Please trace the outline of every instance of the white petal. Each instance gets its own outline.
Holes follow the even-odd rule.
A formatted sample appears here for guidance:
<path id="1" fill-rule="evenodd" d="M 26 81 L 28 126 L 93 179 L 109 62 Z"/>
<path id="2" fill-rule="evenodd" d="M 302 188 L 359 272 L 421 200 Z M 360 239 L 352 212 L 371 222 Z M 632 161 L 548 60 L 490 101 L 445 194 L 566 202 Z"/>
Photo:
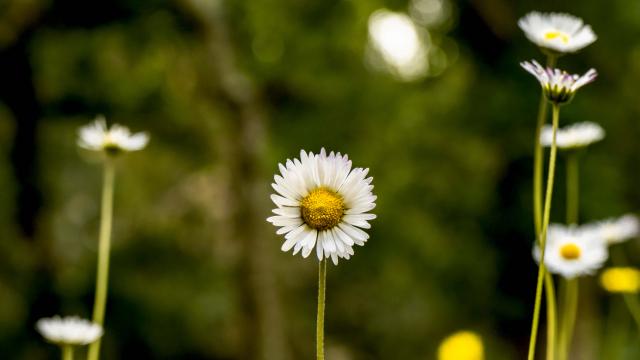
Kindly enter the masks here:
<path id="1" fill-rule="evenodd" d="M 301 216 L 301 211 L 299 207 L 283 207 L 281 208 L 273 209 L 272 212 L 278 215 L 279 215 L 292 218 L 299 217 Z"/>
<path id="2" fill-rule="evenodd" d="M 292 199 L 281 196 L 272 193 L 271 197 L 272 201 L 278 206 L 290 206 L 292 207 L 299 206 L 299 202 Z"/>

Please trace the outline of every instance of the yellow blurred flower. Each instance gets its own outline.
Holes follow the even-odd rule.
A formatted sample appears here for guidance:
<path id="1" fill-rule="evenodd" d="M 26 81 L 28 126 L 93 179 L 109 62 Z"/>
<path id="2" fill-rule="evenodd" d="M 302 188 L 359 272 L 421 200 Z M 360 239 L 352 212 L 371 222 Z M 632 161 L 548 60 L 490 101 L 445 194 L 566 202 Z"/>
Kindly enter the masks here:
<path id="1" fill-rule="evenodd" d="M 604 289 L 610 292 L 619 293 L 636 293 L 640 291 L 640 271 L 634 268 L 628 267 L 615 267 L 605 270 L 602 274 L 600 280 Z"/>
<path id="2" fill-rule="evenodd" d="M 481 337 L 473 332 L 469 331 L 460 331 L 451 335 L 443 340 L 438 349 L 438 360 L 484 360 L 484 349 Z"/>

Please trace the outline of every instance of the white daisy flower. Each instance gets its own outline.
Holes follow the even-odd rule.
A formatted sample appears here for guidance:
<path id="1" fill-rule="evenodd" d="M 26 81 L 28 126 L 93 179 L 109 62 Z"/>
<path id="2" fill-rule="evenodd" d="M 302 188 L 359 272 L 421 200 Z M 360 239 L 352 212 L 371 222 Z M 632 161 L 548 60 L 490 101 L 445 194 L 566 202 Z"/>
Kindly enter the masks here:
<path id="1" fill-rule="evenodd" d="M 103 330 L 101 326 L 84 319 L 74 316 L 62 318 L 58 315 L 53 317 L 40 319 L 36 324 L 36 328 L 47 341 L 60 345 L 71 345 L 75 346 L 82 345 L 86 345 L 92 343 L 102 336 Z"/>
<path id="2" fill-rule="evenodd" d="M 347 155 L 331 152 L 328 156 L 323 148 L 319 154 L 308 153 L 301 149 L 300 159 L 286 160 L 286 166 L 279 164 L 280 175 L 276 174 L 272 186 L 277 193 L 270 196 L 277 208 L 272 211 L 277 215 L 266 219 L 279 228 L 277 234 L 284 234 L 285 240 L 282 246 L 282 251 L 293 250 L 294 255 L 300 251 L 303 257 L 308 257 L 314 247 L 319 260 L 331 258 L 336 265 L 339 258 L 349 259 L 354 253 L 353 245 L 364 245 L 369 236 L 363 229 L 370 229 L 369 220 L 375 219 L 376 215 L 367 213 L 376 207 L 375 201 L 377 197 L 372 192 L 372 177 L 366 177 L 368 169 L 352 168 L 352 164 Z"/>
<path id="3" fill-rule="evenodd" d="M 555 53 L 570 53 L 575 52 L 593 43 L 597 38 L 590 26 L 583 23 L 583 20 L 572 15 L 559 13 L 547 13 L 531 12 L 518 21 L 518 25 L 524 32 L 527 38 L 534 43 L 542 48 Z"/>
<path id="4" fill-rule="evenodd" d="M 566 71 L 555 68 L 545 68 L 533 59 L 530 63 L 526 61 L 521 63 L 522 67 L 537 78 L 541 85 L 544 93 L 549 101 L 559 104 L 566 103 L 570 101 L 577 90 L 581 87 L 595 80 L 597 73 L 596 69 L 591 69 L 581 76 L 567 73 Z"/>
<path id="5" fill-rule="evenodd" d="M 605 135 L 603 128 L 598 124 L 591 122 L 582 122 L 580 123 L 576 123 L 557 130 L 556 143 L 559 149 L 574 149 L 584 147 L 603 139 Z M 553 131 L 552 126 L 546 125 L 541 129 L 540 140 L 542 146 L 550 147 L 552 143 Z"/>
<path id="6" fill-rule="evenodd" d="M 143 132 L 132 134 L 128 128 L 117 124 L 112 125 L 109 129 L 103 116 L 98 116 L 93 123 L 80 128 L 78 132 L 78 146 L 93 151 L 103 151 L 110 154 L 114 154 L 125 151 L 134 151 L 143 149 L 147 144 L 149 140 L 148 134 Z"/>
<path id="7" fill-rule="evenodd" d="M 579 276 L 592 274 L 597 270 L 601 268 L 608 257 L 608 252 L 606 244 L 579 228 L 574 226 L 569 227 L 559 224 L 551 224 L 548 229 L 545 256 L 545 264 L 551 273 L 558 274 L 568 279 L 571 279 Z M 538 263 L 540 260 L 540 247 L 536 244 L 534 248 L 534 258 Z"/>
<path id="8" fill-rule="evenodd" d="M 618 218 L 612 218 L 584 225 L 584 231 L 588 231 L 592 235 L 604 241 L 605 243 L 610 244 L 620 243 L 630 239 L 638 237 L 640 234 L 640 222 L 636 216 L 632 214 L 628 214 Z"/>

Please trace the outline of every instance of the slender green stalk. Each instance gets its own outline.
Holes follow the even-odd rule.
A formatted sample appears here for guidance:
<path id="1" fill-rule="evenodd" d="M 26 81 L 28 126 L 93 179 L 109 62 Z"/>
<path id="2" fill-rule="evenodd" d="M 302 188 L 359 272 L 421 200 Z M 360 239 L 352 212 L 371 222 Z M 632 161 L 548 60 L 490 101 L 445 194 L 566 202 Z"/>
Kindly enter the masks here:
<path id="1" fill-rule="evenodd" d="M 623 294 L 623 298 L 627 307 L 632 315 L 638 329 L 638 334 L 640 337 L 640 302 L 635 294 Z"/>
<path id="2" fill-rule="evenodd" d="M 622 294 L 623 298 L 625 304 L 632 316 L 638 328 L 638 334 L 640 337 L 640 302 L 635 294 Z M 613 266 L 626 266 L 630 262 L 626 259 L 625 255 L 619 247 L 617 248 L 613 247 L 610 251 L 610 254 L 612 261 Z"/>
<path id="3" fill-rule="evenodd" d="M 566 209 L 567 225 L 576 224 L 578 223 L 579 200 L 579 179 L 578 158 L 578 154 L 574 152 L 570 152 L 567 157 L 566 191 L 567 200 L 566 201 Z"/>
<path id="4" fill-rule="evenodd" d="M 563 312 L 561 328 L 558 344 L 559 354 L 559 360 L 567 360 L 571 345 L 577 312 L 578 302 L 578 279 L 566 279 L 565 282 L 563 298 Z"/>
<path id="5" fill-rule="evenodd" d="M 540 140 L 541 130 L 545 123 L 547 118 L 547 99 L 542 91 L 540 98 L 534 141 L 534 172 L 533 187 L 534 221 L 536 241 L 539 241 L 541 229 L 542 209 L 542 189 L 543 167 L 543 149 Z M 547 360 L 554 360 L 555 356 L 555 340 L 557 311 L 553 278 L 551 274 L 546 273 L 544 282 L 545 292 L 545 297 L 547 305 Z M 555 65 L 557 58 L 552 55 L 547 55 L 547 66 L 552 67 Z"/>
<path id="6" fill-rule="evenodd" d="M 536 235 L 536 239 L 539 239 L 539 234 L 541 230 L 542 214 L 542 207 L 543 163 L 543 148 L 540 141 L 541 130 L 545 123 L 547 111 L 547 104 L 548 102 L 543 92 L 540 98 L 534 144 L 534 178 L 533 183 L 534 223 Z"/>
<path id="7" fill-rule="evenodd" d="M 70 345 L 63 345 L 62 348 L 62 360 L 73 360 L 73 347 Z"/>
<path id="8" fill-rule="evenodd" d="M 628 326 L 629 318 L 621 299 L 614 297 L 609 303 L 609 309 L 603 335 L 603 349 L 598 359 L 622 359 L 623 355 L 624 349 L 628 341 L 628 334 L 626 330 Z"/>
<path id="9" fill-rule="evenodd" d="M 113 198 L 115 169 L 113 159 L 106 158 L 104 164 L 104 175 L 102 197 L 101 220 L 100 226 L 98 260 L 96 280 L 96 285 L 93 314 L 93 322 L 102 326 L 104 322 L 108 285 L 110 246 L 111 231 L 112 225 Z M 98 360 L 100 351 L 101 339 L 99 339 L 89 346 L 88 360 Z"/>
<path id="10" fill-rule="evenodd" d="M 559 360 L 567 360 L 569 355 L 577 311 L 578 301 L 578 279 L 565 279 L 563 290 L 563 305 L 561 325 L 558 342 L 559 354 Z M 566 172 L 566 222 L 568 225 L 577 224 L 579 213 L 579 178 L 578 155 L 576 152 L 570 152 L 567 157 Z"/>
<path id="11" fill-rule="evenodd" d="M 547 110 L 548 102 L 543 92 L 541 92 L 534 141 L 534 174 L 533 185 L 534 189 L 533 193 L 534 215 L 534 222 L 537 240 L 541 230 L 542 210 L 542 201 L 543 157 L 543 149 L 540 140 L 540 135 L 547 118 Z M 557 58 L 551 55 L 547 55 L 547 66 L 552 67 L 555 65 Z"/>
<path id="12" fill-rule="evenodd" d="M 545 258 L 547 229 L 549 222 L 552 198 L 557 148 L 556 141 L 556 136 L 559 120 L 559 105 L 554 103 L 552 109 L 552 143 L 550 151 L 549 164 L 546 191 L 544 206 L 543 219 L 540 235 L 540 260 L 536 290 L 533 319 L 532 324 L 528 355 L 528 360 L 533 360 L 535 355 L 535 351 L 539 321 L 541 302 L 543 281 L 546 269 L 544 262 Z"/>
<path id="13" fill-rule="evenodd" d="M 557 311 L 555 289 L 552 275 L 548 272 L 545 272 L 545 289 L 547 308 L 547 353 L 546 360 L 555 360 L 556 348 L 555 346 L 556 342 L 557 316 Z"/>
<path id="14" fill-rule="evenodd" d="M 324 259 L 319 262 L 319 270 L 318 293 L 317 327 L 316 328 L 316 348 L 317 360 L 325 360 L 324 351 L 324 323 L 325 301 L 326 279 L 326 275 L 327 261 L 328 260 Z"/>

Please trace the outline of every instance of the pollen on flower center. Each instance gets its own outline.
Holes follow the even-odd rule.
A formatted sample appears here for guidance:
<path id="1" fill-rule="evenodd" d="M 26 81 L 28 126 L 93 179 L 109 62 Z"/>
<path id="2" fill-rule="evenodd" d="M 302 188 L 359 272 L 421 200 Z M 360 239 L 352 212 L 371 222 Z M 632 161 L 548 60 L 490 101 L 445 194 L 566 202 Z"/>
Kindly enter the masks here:
<path id="1" fill-rule="evenodd" d="M 579 258 L 581 254 L 581 250 L 576 244 L 572 243 L 570 243 L 563 245 L 560 249 L 560 254 L 564 259 L 569 260 L 575 260 Z"/>
<path id="2" fill-rule="evenodd" d="M 544 34 L 544 39 L 549 40 L 560 39 L 564 44 L 568 44 L 569 40 L 569 36 L 562 32 L 558 31 L 549 31 Z"/>
<path id="3" fill-rule="evenodd" d="M 334 191 L 321 187 L 310 192 L 307 196 L 302 199 L 300 204 L 302 217 L 306 224 L 317 230 L 324 230 L 332 228 L 338 224 L 342 218 L 345 209 L 342 197 Z"/>

